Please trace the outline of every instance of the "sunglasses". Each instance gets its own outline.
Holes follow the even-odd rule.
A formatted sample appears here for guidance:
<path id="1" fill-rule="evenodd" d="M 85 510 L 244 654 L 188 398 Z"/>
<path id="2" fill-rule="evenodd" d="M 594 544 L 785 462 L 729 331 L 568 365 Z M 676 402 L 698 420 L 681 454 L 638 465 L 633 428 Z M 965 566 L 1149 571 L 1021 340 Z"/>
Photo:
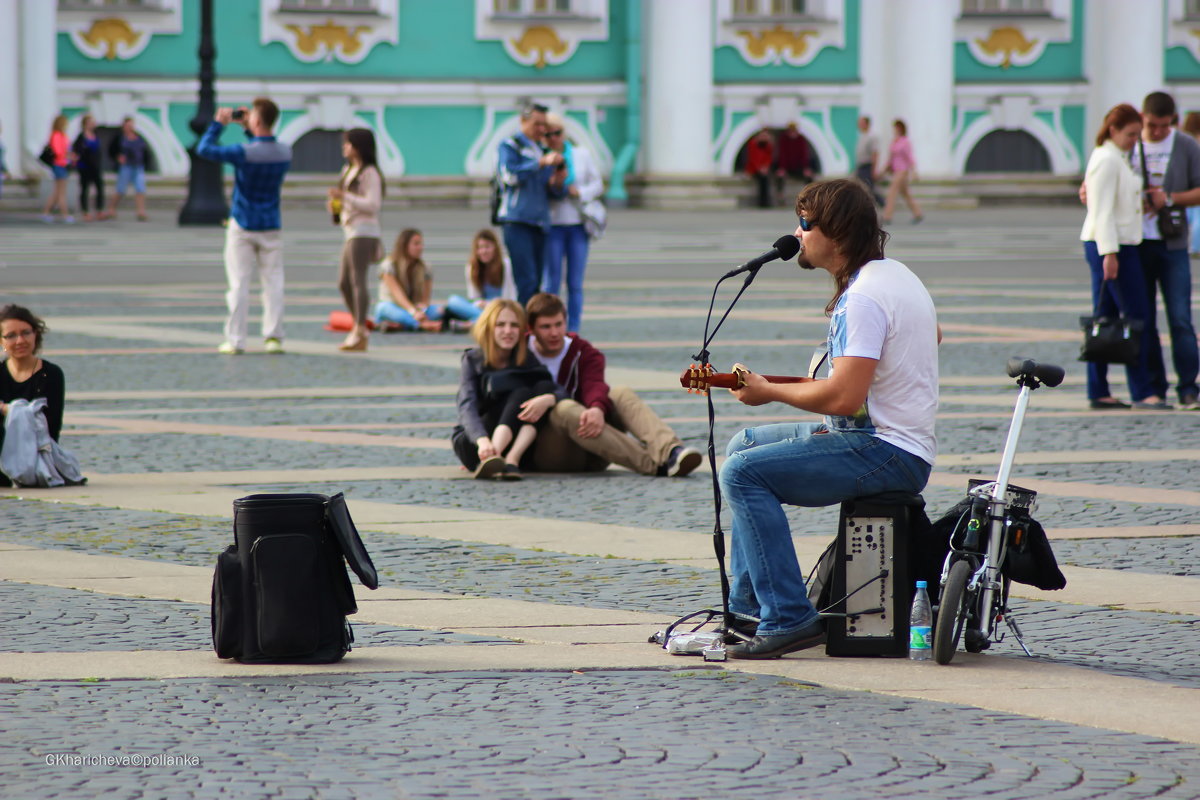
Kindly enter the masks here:
<path id="1" fill-rule="evenodd" d="M 816 224 L 812 222 L 805 217 L 800 215 L 799 220 L 799 226 L 803 232 L 810 232 Z"/>
<path id="2" fill-rule="evenodd" d="M 563 134 L 562 128 L 557 130 L 548 130 L 545 135 L 548 136 L 559 136 Z"/>

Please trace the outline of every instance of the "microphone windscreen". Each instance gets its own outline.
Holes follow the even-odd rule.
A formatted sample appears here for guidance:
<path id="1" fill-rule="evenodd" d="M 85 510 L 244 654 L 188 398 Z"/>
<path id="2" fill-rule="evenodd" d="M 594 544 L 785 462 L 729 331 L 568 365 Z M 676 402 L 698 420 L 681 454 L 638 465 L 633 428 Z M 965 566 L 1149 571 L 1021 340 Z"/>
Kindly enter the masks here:
<path id="1" fill-rule="evenodd" d="M 773 246 L 779 253 L 779 258 L 786 261 L 794 257 L 801 250 L 801 244 L 799 239 L 795 235 L 789 234 L 781 237 L 775 241 Z"/>

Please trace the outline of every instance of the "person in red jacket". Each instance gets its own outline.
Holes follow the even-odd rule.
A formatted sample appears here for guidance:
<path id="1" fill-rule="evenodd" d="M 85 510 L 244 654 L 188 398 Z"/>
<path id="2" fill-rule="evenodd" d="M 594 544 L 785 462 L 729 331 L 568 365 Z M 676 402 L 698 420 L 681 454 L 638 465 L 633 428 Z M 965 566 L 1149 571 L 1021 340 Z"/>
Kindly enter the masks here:
<path id="1" fill-rule="evenodd" d="M 757 207 L 762 208 L 771 208 L 771 168 L 774 161 L 774 140 L 770 131 L 763 129 L 750 141 L 746 148 L 745 165 L 745 171 L 756 181 L 757 197 Z"/>
<path id="2" fill-rule="evenodd" d="M 529 300 L 526 309 L 530 331 L 529 352 L 548 369 L 559 388 L 569 397 L 557 401 L 535 445 L 534 462 L 539 471 L 561 472 L 600 471 L 614 463 L 644 475 L 683 477 L 698 467 L 703 459 L 698 450 L 684 446 L 674 432 L 628 386 L 609 387 L 605 381 L 605 356 L 580 336 L 566 333 L 565 308 L 560 298 L 548 293 L 538 293 Z"/>

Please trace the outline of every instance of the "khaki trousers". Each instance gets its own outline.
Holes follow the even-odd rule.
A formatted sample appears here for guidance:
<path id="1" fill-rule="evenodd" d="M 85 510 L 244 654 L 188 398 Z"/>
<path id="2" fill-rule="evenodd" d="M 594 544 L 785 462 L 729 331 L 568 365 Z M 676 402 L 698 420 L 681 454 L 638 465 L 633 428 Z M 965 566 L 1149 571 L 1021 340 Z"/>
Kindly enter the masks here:
<path id="1" fill-rule="evenodd" d="M 644 475 L 655 475 L 659 467 L 665 463 L 672 449 L 682 444 L 671 428 L 667 425 L 628 387 L 612 387 L 609 396 L 614 408 L 607 416 L 605 430 L 596 438 L 581 438 L 577 432 L 581 415 L 585 409 L 580 403 L 569 399 L 558 402 L 549 414 L 548 424 L 540 431 L 535 444 L 534 459 L 538 471 L 562 472 L 599 471 L 614 463 Z"/>

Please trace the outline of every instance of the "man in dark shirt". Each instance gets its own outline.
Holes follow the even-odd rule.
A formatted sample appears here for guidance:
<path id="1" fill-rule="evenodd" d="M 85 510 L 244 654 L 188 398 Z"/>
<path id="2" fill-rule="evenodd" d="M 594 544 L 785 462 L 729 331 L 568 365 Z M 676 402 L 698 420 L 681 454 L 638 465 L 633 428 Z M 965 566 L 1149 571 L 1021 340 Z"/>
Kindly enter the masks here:
<path id="1" fill-rule="evenodd" d="M 138 221 L 148 221 L 145 204 L 145 170 L 147 158 L 147 146 L 145 140 L 137 133 L 134 120 L 130 117 L 125 117 L 122 124 L 122 131 L 112 142 L 109 147 L 109 157 L 118 164 L 118 174 L 116 197 L 113 203 L 110 216 L 116 218 L 118 208 L 126 192 L 132 187 L 135 193 L 135 205 Z"/>

